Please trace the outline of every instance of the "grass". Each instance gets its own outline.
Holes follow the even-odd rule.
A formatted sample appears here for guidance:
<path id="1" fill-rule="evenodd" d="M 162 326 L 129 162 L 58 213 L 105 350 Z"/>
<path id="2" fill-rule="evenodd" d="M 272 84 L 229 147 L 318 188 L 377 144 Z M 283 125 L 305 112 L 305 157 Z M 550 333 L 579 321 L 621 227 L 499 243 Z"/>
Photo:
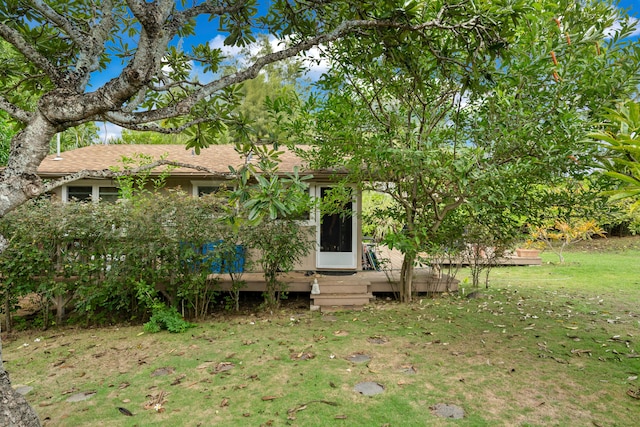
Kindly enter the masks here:
<path id="1" fill-rule="evenodd" d="M 273 315 L 218 315 L 183 334 L 145 334 L 140 326 L 123 326 L 95 329 L 68 329 L 23 332 L 3 340 L 6 365 L 14 385 L 25 384 L 35 388 L 26 396 L 47 426 L 128 426 L 167 425 L 176 426 L 245 425 L 302 426 L 333 425 L 358 426 L 478 426 L 513 425 L 522 426 L 571 425 L 620 426 L 637 424 L 640 402 L 626 394 L 640 386 L 640 305 L 640 249 L 634 244 L 612 248 L 578 247 L 567 254 L 565 265 L 557 265 L 552 254 L 543 254 L 544 266 L 500 268 L 491 273 L 491 284 L 481 299 L 466 299 L 456 295 L 421 299 L 408 306 L 382 299 L 361 311 L 321 315 L 294 304 Z M 436 417 L 429 408 L 438 403 L 456 404 L 465 410 L 465 418 L 455 421 Z M 384 386 L 384 393 L 367 398 L 353 390 L 362 381 L 376 382 Z M 90 400 L 72 403 L 65 400 L 76 392 L 96 392 Z M 368 363 L 353 363 L 347 357 L 362 353 L 372 357 Z M 158 411 L 144 408 L 163 394 L 165 400 Z M 135 416 L 122 416 L 117 407 L 128 408 Z"/>

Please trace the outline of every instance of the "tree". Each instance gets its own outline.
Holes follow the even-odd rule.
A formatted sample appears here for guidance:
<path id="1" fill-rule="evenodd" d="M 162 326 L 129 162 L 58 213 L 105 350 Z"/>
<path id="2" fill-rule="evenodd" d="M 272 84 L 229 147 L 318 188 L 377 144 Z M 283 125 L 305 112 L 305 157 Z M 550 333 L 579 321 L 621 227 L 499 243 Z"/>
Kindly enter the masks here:
<path id="1" fill-rule="evenodd" d="M 475 208 L 472 218 L 485 211 L 507 211 L 520 216 L 533 215 L 545 206 L 537 205 L 531 191 L 540 183 L 552 183 L 585 173 L 594 149 L 583 141 L 590 119 L 599 109 L 636 90 L 640 66 L 640 47 L 620 40 L 631 33 L 630 21 L 609 3 L 592 1 L 583 3 L 539 1 L 529 7 L 516 3 L 496 19 L 502 29 L 489 44 L 482 36 L 429 29 L 430 38 L 417 38 L 415 32 L 399 32 L 374 46 L 366 36 L 347 37 L 331 45 L 327 52 L 335 65 L 320 83 L 323 100 L 312 108 L 319 110 L 312 128 L 299 121 L 289 125 L 294 135 L 307 135 L 316 148 L 309 155 L 318 167 L 347 167 L 350 181 L 388 194 L 396 201 L 385 213 L 403 226 L 387 234 L 385 241 L 405 253 L 401 274 L 401 299 L 411 301 L 413 266 L 419 252 L 428 249 L 428 243 L 443 240 L 437 235 L 448 216 L 464 205 Z M 435 4 L 422 4 L 404 12 L 408 18 L 427 12 Z M 621 29 L 610 38 L 608 34 L 615 22 L 621 22 Z M 513 18 L 520 23 L 514 28 L 507 23 Z M 499 7 L 482 3 L 480 7 Z"/>
<path id="2" fill-rule="evenodd" d="M 613 201 L 628 198 L 637 199 L 631 209 L 635 209 L 640 206 L 640 103 L 628 99 L 625 103 L 621 103 L 615 108 L 610 108 L 604 111 L 605 123 L 602 124 L 603 129 L 597 132 L 593 132 L 589 136 L 600 143 L 607 151 L 601 158 L 600 166 L 607 175 L 619 181 L 621 188 L 608 192 Z"/>
<path id="3" fill-rule="evenodd" d="M 470 3 L 447 2 L 425 14 L 407 14 L 416 4 L 392 0 L 358 2 L 302 1 L 293 3 L 283 0 L 274 0 L 266 13 L 260 13 L 255 0 L 229 1 L 223 0 L 179 1 L 168 0 L 40 1 L 9 0 L 0 4 L 0 37 L 10 44 L 16 59 L 14 66 L 3 64 L 0 76 L 0 107 L 19 125 L 20 131 L 13 137 L 7 165 L 0 176 L 0 216 L 57 185 L 92 174 L 86 171 L 53 183 L 43 184 L 37 175 L 37 168 L 49 151 L 49 144 L 55 134 L 86 123 L 100 121 L 113 123 L 127 129 L 172 134 L 188 129 L 198 130 L 186 146 L 197 151 L 232 123 L 240 95 L 236 85 L 257 76 L 265 66 L 299 54 L 321 44 L 327 45 L 349 34 L 369 35 L 375 47 L 386 41 L 396 42 L 399 34 L 412 34 L 412 38 L 428 37 L 431 28 L 463 38 L 462 32 L 470 32 L 494 46 L 500 30 L 512 26 L 500 7 L 477 9 Z M 187 40 L 203 28 L 197 18 L 212 20 L 225 35 L 225 45 L 242 47 L 254 41 L 257 33 L 269 33 L 288 43 L 282 50 L 261 55 L 236 72 L 226 75 L 219 72 L 224 58 L 220 51 L 205 43 L 195 45 L 185 52 L 178 39 Z M 20 425 L 37 424 L 35 416 L 21 401 L 15 408 L 4 403 L 18 401 L 0 362 L 1 423 Z M 212 79 L 207 82 L 191 78 L 192 63 L 199 65 Z M 107 73 L 109 80 L 101 83 L 99 73 Z M 109 176 L 103 170 L 98 176 Z"/>

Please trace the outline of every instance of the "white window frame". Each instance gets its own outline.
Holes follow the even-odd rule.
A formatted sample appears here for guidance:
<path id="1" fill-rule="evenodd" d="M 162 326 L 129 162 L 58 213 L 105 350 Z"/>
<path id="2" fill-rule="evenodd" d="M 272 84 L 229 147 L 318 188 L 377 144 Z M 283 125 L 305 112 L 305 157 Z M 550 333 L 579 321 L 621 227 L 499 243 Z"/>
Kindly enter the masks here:
<path id="1" fill-rule="evenodd" d="M 61 193 L 61 197 L 64 203 L 70 202 L 69 197 L 69 187 L 92 187 L 91 201 L 94 203 L 98 203 L 100 199 L 100 187 L 113 187 L 118 188 L 117 184 L 113 181 L 91 180 L 85 181 L 77 181 L 67 184 L 62 187 Z"/>
<path id="2" fill-rule="evenodd" d="M 219 180 L 194 180 L 190 181 L 192 189 L 192 195 L 195 199 L 199 197 L 199 187 L 221 187 L 226 186 L 229 188 L 227 181 Z"/>
<path id="3" fill-rule="evenodd" d="M 325 269 L 347 269 L 345 270 L 358 269 L 359 264 L 358 257 L 358 225 L 357 217 L 359 214 L 359 204 L 355 185 L 348 185 L 353 191 L 352 202 L 352 250 L 349 252 L 322 252 L 320 243 L 321 239 L 321 226 L 320 222 L 322 217 L 320 210 L 320 203 L 316 204 L 314 211 L 314 219 L 316 227 L 316 268 Z M 334 183 L 315 183 L 313 195 L 319 203 L 321 196 L 322 188 L 330 188 L 337 185 Z"/>

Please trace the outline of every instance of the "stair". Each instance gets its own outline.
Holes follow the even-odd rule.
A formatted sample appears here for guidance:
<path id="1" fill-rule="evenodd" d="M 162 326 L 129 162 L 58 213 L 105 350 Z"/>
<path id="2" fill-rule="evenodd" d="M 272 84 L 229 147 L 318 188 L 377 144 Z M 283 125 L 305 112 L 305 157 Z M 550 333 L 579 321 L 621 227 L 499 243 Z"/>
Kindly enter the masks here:
<path id="1" fill-rule="evenodd" d="M 311 294 L 311 309 L 325 312 L 329 311 L 361 309 L 371 301 L 373 294 L 369 291 L 370 283 L 368 280 L 360 280 L 354 279 L 352 275 L 348 280 L 341 280 L 334 277 L 324 277 L 318 278 L 318 282 L 320 290 L 320 294 Z"/>

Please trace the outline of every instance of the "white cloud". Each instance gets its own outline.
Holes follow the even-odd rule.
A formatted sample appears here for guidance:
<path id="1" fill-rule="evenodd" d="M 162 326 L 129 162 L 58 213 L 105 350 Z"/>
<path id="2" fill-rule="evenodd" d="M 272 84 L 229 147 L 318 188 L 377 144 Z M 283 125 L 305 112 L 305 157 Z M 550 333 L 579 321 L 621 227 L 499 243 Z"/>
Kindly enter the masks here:
<path id="1" fill-rule="evenodd" d="M 231 58 L 236 57 L 241 55 L 241 48 L 234 46 L 228 46 L 224 45 L 224 41 L 225 37 L 221 35 L 217 35 L 214 39 L 210 40 L 209 43 L 210 48 L 215 49 L 220 49 L 225 57 Z"/>
<path id="2" fill-rule="evenodd" d="M 640 20 L 632 17 L 628 17 L 628 22 L 633 29 L 632 33 L 626 38 L 637 38 L 640 34 Z M 613 26 L 609 28 L 604 32 L 607 37 L 613 37 L 622 27 L 621 21 L 616 21 Z"/>
<path id="3" fill-rule="evenodd" d="M 324 58 L 322 54 L 322 46 L 319 47 L 315 47 L 309 50 L 304 58 L 304 64 L 307 69 L 307 76 L 312 80 L 316 80 L 331 67 L 328 59 Z"/>
<path id="4" fill-rule="evenodd" d="M 223 55 L 227 58 L 227 62 L 235 62 L 241 66 L 249 65 L 244 52 L 248 52 L 249 56 L 256 56 L 261 49 L 261 45 L 259 42 L 251 44 L 244 49 L 237 47 L 224 45 L 224 36 L 218 35 L 208 42 L 211 48 L 216 48 L 221 50 Z M 322 57 L 321 47 L 314 47 L 309 50 L 298 55 L 297 58 L 302 60 L 303 64 L 307 70 L 307 77 L 313 80 L 317 80 L 321 74 L 327 71 L 329 67 L 329 62 Z M 268 35 L 268 41 L 273 52 L 277 52 L 285 49 L 287 41 L 283 41 L 278 39 L 272 35 Z"/>
<path id="5" fill-rule="evenodd" d="M 106 144 L 113 140 L 120 139 L 123 128 L 117 125 L 111 123 L 103 122 L 99 122 L 95 124 L 99 127 L 98 135 L 99 133 L 99 143 Z"/>

